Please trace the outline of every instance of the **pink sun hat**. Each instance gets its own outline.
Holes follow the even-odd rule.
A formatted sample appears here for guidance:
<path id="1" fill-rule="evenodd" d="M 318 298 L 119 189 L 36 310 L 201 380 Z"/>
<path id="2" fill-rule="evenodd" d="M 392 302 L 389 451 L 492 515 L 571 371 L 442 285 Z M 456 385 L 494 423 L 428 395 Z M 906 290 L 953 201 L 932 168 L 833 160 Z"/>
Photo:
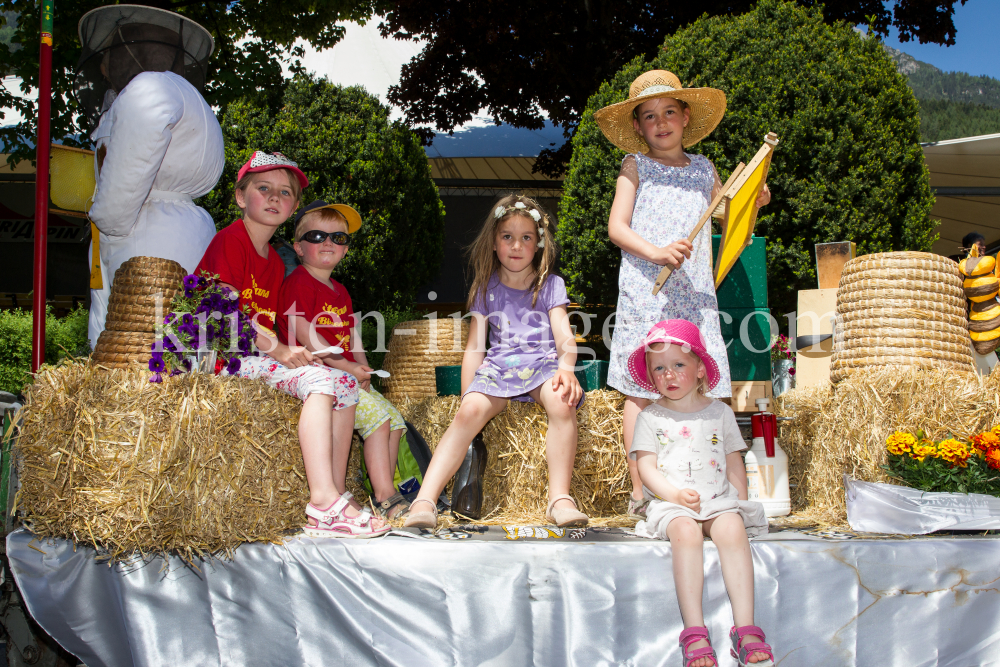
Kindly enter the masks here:
<path id="1" fill-rule="evenodd" d="M 295 163 L 279 152 L 255 151 L 251 157 L 240 169 L 237 176 L 237 181 L 241 180 L 246 174 L 262 172 L 278 169 L 287 169 L 293 172 L 296 176 L 301 188 L 305 189 L 309 184 L 308 179 Z"/>
<path id="2" fill-rule="evenodd" d="M 716 386 L 720 379 L 720 372 L 717 364 L 707 350 L 698 327 L 689 321 L 680 319 L 660 321 L 652 327 L 639 347 L 629 355 L 627 366 L 634 382 L 648 391 L 657 392 L 647 373 L 646 352 L 650 345 L 659 342 L 680 345 L 688 348 L 700 358 L 706 368 L 708 389 L 710 390 Z"/>

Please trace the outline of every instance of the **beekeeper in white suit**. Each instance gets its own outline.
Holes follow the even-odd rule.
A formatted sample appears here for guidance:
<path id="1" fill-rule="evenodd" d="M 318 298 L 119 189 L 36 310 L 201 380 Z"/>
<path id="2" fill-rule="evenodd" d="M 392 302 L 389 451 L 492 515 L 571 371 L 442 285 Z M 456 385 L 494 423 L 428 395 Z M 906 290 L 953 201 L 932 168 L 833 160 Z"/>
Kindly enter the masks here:
<path id="1" fill-rule="evenodd" d="M 176 260 L 189 272 L 194 271 L 216 231 L 211 215 L 191 201 L 210 192 L 221 176 L 225 159 L 222 133 L 218 120 L 196 87 L 203 85 L 207 60 L 215 45 L 210 34 L 202 27 L 177 13 L 136 5 L 110 5 L 88 12 L 79 23 L 80 40 L 84 47 L 77 73 L 77 98 L 98 128 L 91 135 L 96 150 L 97 188 L 89 216 L 99 231 L 100 271 L 92 273 L 89 337 L 93 346 L 104 328 L 111 283 L 119 266 L 134 256 L 150 256 Z"/>

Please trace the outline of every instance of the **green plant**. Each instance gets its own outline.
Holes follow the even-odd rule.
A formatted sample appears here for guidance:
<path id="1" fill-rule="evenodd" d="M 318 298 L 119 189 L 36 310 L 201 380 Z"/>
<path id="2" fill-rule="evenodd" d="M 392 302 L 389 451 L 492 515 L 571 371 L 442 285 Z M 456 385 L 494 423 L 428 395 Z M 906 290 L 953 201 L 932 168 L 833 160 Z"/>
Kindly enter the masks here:
<path id="1" fill-rule="evenodd" d="M 894 250 L 929 250 L 936 237 L 929 211 L 933 201 L 921 150 L 918 104 L 879 41 L 858 34 L 847 23 L 825 24 L 819 9 L 805 9 L 791 2 L 762 0 L 754 10 L 740 16 L 703 17 L 665 40 L 660 56 L 648 63 L 637 57 L 592 95 L 573 141 L 572 157 L 559 210 L 558 240 L 562 246 L 562 269 L 571 297 L 581 302 L 615 304 L 621 251 L 608 240 L 607 221 L 623 153 L 604 138 L 593 119 L 593 111 L 627 97 L 629 83 L 642 72 L 655 68 L 673 71 L 687 87 L 711 86 L 727 94 L 727 112 L 717 130 L 691 150 L 710 157 L 724 182 L 739 161 L 747 162 L 760 147 L 767 132 L 774 131 L 780 139 L 768 177 L 773 199 L 759 216 L 755 234 L 767 237 L 769 303 L 779 313 L 795 309 L 795 291 L 815 287 L 814 243 L 856 240 L 858 254 Z"/>
<path id="2" fill-rule="evenodd" d="M 351 205 L 359 211 L 364 222 L 360 230 L 352 236 L 350 250 L 333 275 L 348 288 L 356 307 L 363 310 L 408 308 L 412 303 L 418 287 L 434 278 L 443 258 L 444 210 L 418 138 L 401 123 L 389 120 L 390 109 L 359 87 L 343 87 L 300 74 L 288 84 L 282 109 L 273 116 L 266 106 L 247 99 L 230 105 L 220 119 L 226 141 L 226 167 L 218 187 L 199 202 L 212 214 L 218 227 L 224 227 L 241 215 L 231 196 L 236 174 L 254 150 L 280 151 L 299 164 L 311 182 L 303 194 L 303 205 L 317 198 Z M 278 234 L 291 239 L 292 223 L 284 224 Z"/>
<path id="3" fill-rule="evenodd" d="M 0 390 L 7 391 L 15 394 L 20 393 L 25 385 L 30 383 L 32 336 L 32 312 L 20 309 L 0 311 Z M 61 318 L 53 316 L 49 307 L 46 311 L 46 363 L 55 363 L 66 356 L 87 356 L 90 352 L 87 331 L 89 311 L 80 306 Z"/>
<path id="4" fill-rule="evenodd" d="M 968 443 L 951 437 L 938 441 L 927 439 L 921 430 L 914 434 L 897 431 L 887 439 L 888 463 L 884 468 L 889 475 L 909 486 L 931 492 L 977 493 L 1000 496 L 1000 440 L 995 429 L 974 435 Z"/>

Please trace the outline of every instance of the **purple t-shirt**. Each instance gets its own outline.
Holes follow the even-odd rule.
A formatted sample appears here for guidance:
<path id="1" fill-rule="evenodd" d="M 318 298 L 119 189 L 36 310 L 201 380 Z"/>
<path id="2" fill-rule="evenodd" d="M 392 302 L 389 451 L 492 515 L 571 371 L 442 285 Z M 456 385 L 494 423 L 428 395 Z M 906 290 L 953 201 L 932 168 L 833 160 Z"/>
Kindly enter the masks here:
<path id="1" fill-rule="evenodd" d="M 498 276 L 494 276 L 489 283 L 485 295 L 474 303 L 471 312 L 480 314 L 488 318 L 490 331 L 490 347 L 486 358 L 502 367 L 522 367 L 537 359 L 556 358 L 555 343 L 552 335 L 548 312 L 554 307 L 570 304 L 563 279 L 559 276 L 549 275 L 539 292 L 537 302 L 532 306 L 533 289 L 519 290 L 508 287 L 501 283 Z M 517 356 L 519 362 L 512 364 L 505 363 Z"/>

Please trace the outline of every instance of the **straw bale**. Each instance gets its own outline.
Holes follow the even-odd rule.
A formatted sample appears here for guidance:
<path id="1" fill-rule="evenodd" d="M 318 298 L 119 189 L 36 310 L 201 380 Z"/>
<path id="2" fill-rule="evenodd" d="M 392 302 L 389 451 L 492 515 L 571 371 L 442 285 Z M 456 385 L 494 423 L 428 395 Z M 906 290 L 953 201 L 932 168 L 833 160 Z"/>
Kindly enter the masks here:
<path id="1" fill-rule="evenodd" d="M 482 434 L 489 452 L 484 490 L 484 517 L 477 523 L 498 524 L 545 523 L 548 472 L 544 442 L 547 431 L 547 420 L 544 410 L 536 404 L 510 401 L 506 409 L 487 424 Z M 570 492 L 578 502 L 579 509 L 593 518 L 592 525 L 633 525 L 635 521 L 625 516 L 631 487 L 622 441 L 622 412 L 625 397 L 615 390 L 597 390 L 587 393 L 585 404 L 578 412 L 578 446 Z M 401 412 L 424 436 L 433 451 L 458 410 L 461 397 L 449 396 L 404 401 L 400 406 Z"/>
<path id="2" fill-rule="evenodd" d="M 930 438 L 940 439 L 952 435 L 963 439 L 1000 422 L 1000 372 L 984 377 L 976 373 L 935 369 L 896 367 L 858 369 L 837 384 L 794 389 L 778 397 L 776 409 L 779 415 L 791 417 L 791 421 L 780 423 L 780 444 L 789 457 L 792 508 L 798 515 L 804 511 L 815 520 L 842 525 L 846 520 L 846 503 L 842 477 L 845 473 L 863 481 L 893 483 L 881 468 L 887 462 L 885 439 L 897 430 L 913 432 L 921 428 Z"/>
<path id="3" fill-rule="evenodd" d="M 244 541 L 275 541 L 303 524 L 308 494 L 296 430 L 302 403 L 257 381 L 185 373 L 156 384 L 149 383 L 150 373 L 138 369 L 110 370 L 91 363 L 74 362 L 41 371 L 28 391 L 17 450 L 22 487 L 17 503 L 27 525 L 38 535 L 67 538 L 94 545 L 106 558 L 117 559 L 140 553 L 174 552 L 188 560 L 214 553 L 227 553 Z"/>

